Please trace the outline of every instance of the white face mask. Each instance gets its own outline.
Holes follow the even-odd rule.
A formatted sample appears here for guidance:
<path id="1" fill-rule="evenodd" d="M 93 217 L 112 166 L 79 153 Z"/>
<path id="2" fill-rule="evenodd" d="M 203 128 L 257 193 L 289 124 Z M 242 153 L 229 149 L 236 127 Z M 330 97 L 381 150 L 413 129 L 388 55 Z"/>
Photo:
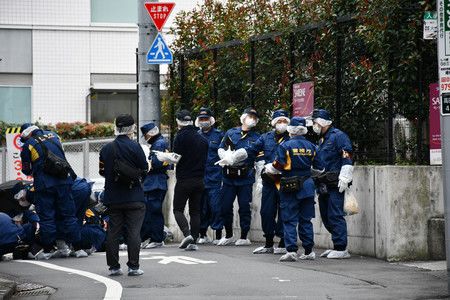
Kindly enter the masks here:
<path id="1" fill-rule="evenodd" d="M 210 121 L 199 121 L 198 123 L 199 127 L 203 129 L 208 128 L 211 126 L 211 125 Z"/>
<path id="2" fill-rule="evenodd" d="M 246 118 L 245 122 L 244 122 L 247 127 L 252 128 L 256 126 L 256 120 L 251 118 Z"/>
<path id="3" fill-rule="evenodd" d="M 313 130 L 316 134 L 320 134 L 322 129 L 322 128 L 321 126 L 317 124 L 313 124 Z"/>
<path id="4" fill-rule="evenodd" d="M 275 126 L 276 131 L 280 133 L 282 133 L 286 132 L 287 128 L 288 125 L 285 123 L 277 123 Z"/>

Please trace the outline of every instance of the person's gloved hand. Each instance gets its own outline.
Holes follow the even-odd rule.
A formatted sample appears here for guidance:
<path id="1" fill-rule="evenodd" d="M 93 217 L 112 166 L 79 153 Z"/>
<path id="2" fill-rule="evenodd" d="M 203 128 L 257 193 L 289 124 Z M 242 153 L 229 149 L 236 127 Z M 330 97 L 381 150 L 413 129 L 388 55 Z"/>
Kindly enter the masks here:
<path id="1" fill-rule="evenodd" d="M 340 172 L 339 176 L 339 180 L 338 184 L 339 192 L 342 193 L 348 189 L 348 186 L 351 181 L 352 181 L 353 177 L 353 166 L 351 165 L 343 165 Z"/>
<path id="2" fill-rule="evenodd" d="M 162 162 L 167 162 L 175 164 L 178 163 L 181 158 L 181 155 L 177 154 L 178 153 L 168 152 L 154 151 L 158 160 Z"/>
<path id="3" fill-rule="evenodd" d="M 225 150 L 221 148 L 218 151 L 219 158 L 221 158 L 220 160 L 215 163 L 215 165 L 218 165 L 222 167 L 226 166 L 230 166 L 234 164 L 234 151 L 230 150 L 232 149 Z"/>
<path id="4" fill-rule="evenodd" d="M 274 167 L 272 163 L 269 163 L 264 166 L 265 173 L 272 174 L 281 174 L 281 172 Z"/>

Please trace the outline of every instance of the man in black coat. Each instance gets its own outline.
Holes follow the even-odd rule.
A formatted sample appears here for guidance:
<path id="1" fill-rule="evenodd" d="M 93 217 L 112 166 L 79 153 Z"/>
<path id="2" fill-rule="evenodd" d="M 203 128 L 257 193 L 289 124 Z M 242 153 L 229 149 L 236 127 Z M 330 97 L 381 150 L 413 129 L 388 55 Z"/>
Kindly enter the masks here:
<path id="1" fill-rule="evenodd" d="M 173 152 L 182 156 L 176 166 L 176 177 L 177 181 L 174 192 L 173 210 L 177 223 L 185 237 L 179 247 L 188 251 L 194 251 L 198 249 L 196 242 L 199 235 L 200 222 L 201 199 L 204 188 L 204 183 L 205 167 L 208 149 L 208 143 L 206 139 L 201 136 L 193 125 L 193 121 L 189 111 L 183 109 L 177 113 L 176 117 L 179 130 L 174 140 Z M 184 209 L 189 198 L 189 205 L 190 227 L 184 214 Z"/>
<path id="2" fill-rule="evenodd" d="M 100 152 L 100 165 L 99 174 L 105 177 L 105 187 L 103 204 L 108 207 L 109 217 L 107 241 L 106 242 L 106 256 L 111 276 L 123 275 L 119 261 L 119 241 L 125 227 L 128 247 L 128 276 L 135 276 L 142 275 L 144 272 L 139 267 L 140 235 L 140 231 L 144 218 L 146 209 L 142 184 L 142 179 L 145 175 L 148 169 L 148 164 L 144 152 L 139 144 L 133 140 L 135 128 L 134 120 L 131 115 L 119 115 L 115 121 L 115 131 L 116 139 L 102 148 Z M 125 172 L 118 171 L 118 165 L 126 165 L 129 169 L 137 171 L 138 176 L 125 176 Z"/>

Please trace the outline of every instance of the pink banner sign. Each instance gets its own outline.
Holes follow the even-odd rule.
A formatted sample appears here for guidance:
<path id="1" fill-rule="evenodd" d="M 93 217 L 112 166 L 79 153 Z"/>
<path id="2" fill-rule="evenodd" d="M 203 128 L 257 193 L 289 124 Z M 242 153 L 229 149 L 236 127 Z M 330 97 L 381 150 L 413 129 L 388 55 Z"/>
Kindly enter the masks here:
<path id="1" fill-rule="evenodd" d="M 292 101 L 293 105 L 293 116 L 300 116 L 302 117 L 311 116 L 313 111 L 314 105 L 314 82 L 303 82 L 301 83 L 293 84 L 293 97 Z"/>
<path id="2" fill-rule="evenodd" d="M 442 164 L 441 147 L 441 141 L 440 118 L 440 106 L 439 87 L 439 83 L 429 84 L 430 105 L 429 103 L 429 129 L 430 159 L 430 165 L 438 165 Z"/>

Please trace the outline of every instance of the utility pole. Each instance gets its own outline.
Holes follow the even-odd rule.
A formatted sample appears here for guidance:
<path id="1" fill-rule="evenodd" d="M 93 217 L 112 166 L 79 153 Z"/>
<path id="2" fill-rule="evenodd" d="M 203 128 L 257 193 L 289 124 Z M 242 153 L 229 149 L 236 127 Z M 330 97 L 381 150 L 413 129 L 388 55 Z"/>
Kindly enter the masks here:
<path id="1" fill-rule="evenodd" d="M 442 150 L 443 183 L 444 199 L 445 233 L 446 256 L 447 264 L 447 278 L 448 290 L 450 293 L 450 182 L 449 184 L 450 176 L 450 75 L 447 75 L 447 71 L 450 66 L 450 0 L 437 0 L 438 26 L 438 55 L 439 77 L 441 116 L 441 128 Z"/>
<path id="2" fill-rule="evenodd" d="M 161 104 L 160 103 L 160 72 L 159 65 L 151 64 L 147 64 L 146 55 L 150 48 L 158 33 L 158 32 L 149 15 L 145 7 L 144 3 L 153 2 L 159 2 L 156 0 L 138 0 L 138 14 L 139 42 L 138 46 L 139 66 L 138 99 L 138 124 L 139 128 L 149 122 L 155 122 L 158 127 L 160 127 Z"/>

